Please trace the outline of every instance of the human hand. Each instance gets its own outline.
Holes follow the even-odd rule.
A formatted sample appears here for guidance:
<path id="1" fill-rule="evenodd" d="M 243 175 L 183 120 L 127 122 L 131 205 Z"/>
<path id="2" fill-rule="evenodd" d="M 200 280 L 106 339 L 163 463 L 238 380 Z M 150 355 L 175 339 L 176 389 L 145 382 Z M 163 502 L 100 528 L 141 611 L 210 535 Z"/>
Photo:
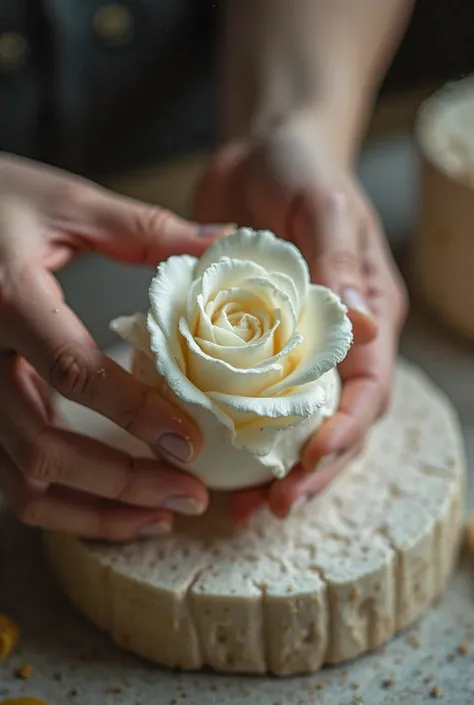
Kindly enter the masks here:
<path id="1" fill-rule="evenodd" d="M 189 460 L 200 451 L 199 429 L 177 409 L 139 382 L 99 350 L 87 331 L 65 301 L 53 273 L 82 252 L 96 251 L 124 262 L 153 266 L 172 254 L 189 253 L 199 257 L 212 239 L 225 231 L 221 226 L 199 227 L 166 211 L 117 196 L 93 184 L 61 172 L 20 159 L 0 157 L 0 388 L 2 395 L 0 410 L 0 487 L 19 519 L 28 524 L 93 538 L 122 540 L 169 531 L 175 511 L 191 515 L 205 511 L 209 497 L 205 488 L 195 477 L 171 469 L 159 460 L 137 459 L 63 427 L 54 412 L 50 389 L 105 416 L 164 456 Z"/>
<path id="2" fill-rule="evenodd" d="M 279 236 L 293 241 L 304 254 L 310 266 L 313 281 L 328 286 L 341 296 L 348 308 L 354 329 L 354 345 L 339 370 L 342 380 L 342 391 L 338 412 L 320 428 L 304 448 L 300 464 L 285 478 L 265 487 L 235 493 L 231 501 L 231 512 L 236 522 L 243 523 L 261 504 L 268 503 L 275 516 L 284 517 L 294 504 L 323 490 L 362 446 L 367 432 L 389 403 L 399 332 L 406 313 L 407 303 L 404 285 L 391 256 L 380 222 L 366 196 L 362 191 L 349 160 L 343 157 L 329 129 L 301 120 L 298 124 L 279 128 L 273 134 L 227 144 L 216 154 L 197 191 L 195 202 L 195 216 L 198 221 L 233 222 L 258 229 L 270 229 Z"/>

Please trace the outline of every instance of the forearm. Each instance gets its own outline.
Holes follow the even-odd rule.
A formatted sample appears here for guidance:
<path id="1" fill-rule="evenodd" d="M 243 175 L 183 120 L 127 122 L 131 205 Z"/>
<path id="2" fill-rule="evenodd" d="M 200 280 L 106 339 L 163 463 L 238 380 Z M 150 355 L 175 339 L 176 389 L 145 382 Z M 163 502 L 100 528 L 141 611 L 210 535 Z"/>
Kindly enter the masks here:
<path id="1" fill-rule="evenodd" d="M 222 59 L 222 123 L 224 140 L 268 129 L 304 114 L 313 115 L 327 123 L 335 139 L 347 140 L 347 149 L 351 150 L 362 134 L 377 90 L 405 29 L 414 0 L 291 0 L 225 0 Z"/>

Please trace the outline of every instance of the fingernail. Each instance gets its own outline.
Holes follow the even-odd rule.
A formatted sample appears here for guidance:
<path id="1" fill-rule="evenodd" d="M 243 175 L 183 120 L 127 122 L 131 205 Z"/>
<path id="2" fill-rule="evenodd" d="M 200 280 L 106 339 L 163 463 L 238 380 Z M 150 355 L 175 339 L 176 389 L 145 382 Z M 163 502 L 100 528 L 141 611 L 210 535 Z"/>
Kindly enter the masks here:
<path id="1" fill-rule="evenodd" d="M 368 307 L 366 302 L 358 290 L 353 288 L 348 288 L 342 291 L 341 298 L 342 300 L 349 310 L 355 311 L 365 316 L 372 318 L 372 313 Z"/>
<path id="2" fill-rule="evenodd" d="M 323 457 L 317 462 L 313 468 L 312 472 L 319 472 L 330 466 L 330 465 L 334 463 L 341 453 L 337 452 L 332 453 L 327 455 Z"/>
<path id="3" fill-rule="evenodd" d="M 204 239 L 208 238 L 212 238 L 218 235 L 227 235 L 236 230 L 238 226 L 234 223 L 227 224 L 215 224 L 201 225 L 197 227 L 197 236 Z"/>
<path id="4" fill-rule="evenodd" d="M 137 536 L 145 538 L 155 536 L 169 534 L 171 531 L 171 527 L 169 524 L 162 522 L 151 522 L 138 527 L 136 532 Z"/>
<path id="5" fill-rule="evenodd" d="M 195 498 L 184 496 L 178 496 L 180 495 L 168 497 L 163 504 L 164 508 L 168 509 L 174 512 L 185 515 L 196 516 L 203 514 L 205 510 L 205 506 L 198 502 Z"/>
<path id="6" fill-rule="evenodd" d="M 192 458 L 194 454 L 194 450 L 189 438 L 173 433 L 165 433 L 158 438 L 157 445 L 159 450 L 176 459 L 182 462 L 189 462 Z"/>

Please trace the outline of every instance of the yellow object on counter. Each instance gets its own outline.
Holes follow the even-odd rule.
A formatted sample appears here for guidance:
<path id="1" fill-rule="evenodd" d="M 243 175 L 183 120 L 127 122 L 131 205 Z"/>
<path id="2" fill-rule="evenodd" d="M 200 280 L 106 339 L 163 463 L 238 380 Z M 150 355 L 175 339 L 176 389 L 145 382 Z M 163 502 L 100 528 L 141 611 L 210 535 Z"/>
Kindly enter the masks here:
<path id="1" fill-rule="evenodd" d="M 16 622 L 8 616 L 4 614 L 0 614 L 0 662 L 6 659 L 10 654 L 18 643 L 20 635 L 20 631 Z"/>

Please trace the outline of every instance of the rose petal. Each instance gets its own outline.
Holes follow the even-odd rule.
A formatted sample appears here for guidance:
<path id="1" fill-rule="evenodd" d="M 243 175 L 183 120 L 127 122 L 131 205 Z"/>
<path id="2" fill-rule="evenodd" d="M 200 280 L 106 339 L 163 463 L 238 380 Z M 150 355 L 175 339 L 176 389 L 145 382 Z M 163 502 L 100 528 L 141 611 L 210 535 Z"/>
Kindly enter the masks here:
<path id="1" fill-rule="evenodd" d="M 277 320 L 272 328 L 256 341 L 248 343 L 243 346 L 238 346 L 220 345 L 203 339 L 199 337 L 195 338 L 196 342 L 203 351 L 212 358 L 223 360 L 234 367 L 239 368 L 242 364 L 242 354 L 244 353 L 249 368 L 253 367 L 263 362 L 267 365 L 277 359 L 273 356 L 274 342 L 274 333 L 280 324 L 280 320 Z"/>
<path id="2" fill-rule="evenodd" d="M 173 256 L 160 264 L 149 288 L 149 296 L 152 316 L 163 333 L 172 354 L 177 361 L 181 370 L 185 371 L 185 362 L 178 332 L 178 324 L 179 320 L 186 310 L 186 296 L 193 283 L 193 274 L 197 259 L 187 255 L 182 256 Z M 149 329 L 150 314 L 147 319 L 148 331 Z"/>
<path id="3" fill-rule="evenodd" d="M 300 459 L 301 450 L 307 440 L 333 412 L 330 408 L 331 404 L 327 404 L 307 418 L 301 418 L 295 423 L 295 417 L 280 420 L 286 425 L 281 429 L 266 421 L 265 426 L 260 425 L 264 430 L 259 432 L 258 427 L 249 428 L 238 432 L 233 442 L 244 451 L 249 451 L 257 455 L 261 463 L 271 469 L 272 475 L 277 478 L 284 478 Z M 339 395 L 339 380 L 336 370 L 332 370 L 319 380 L 318 384 L 327 390 L 327 397 L 338 399 Z M 266 454 L 262 455 L 263 450 L 269 450 Z"/>
<path id="4" fill-rule="evenodd" d="M 298 292 L 294 282 L 290 278 L 288 275 L 279 272 L 275 272 L 269 275 L 269 279 L 278 289 L 286 294 L 289 298 L 296 316 L 298 316 L 300 309 L 300 301 Z"/>
<path id="5" fill-rule="evenodd" d="M 203 270 L 201 276 L 199 266 L 201 260 L 199 260 L 194 276 L 201 277 L 201 292 L 205 302 L 214 297 L 223 290 L 239 286 L 246 280 L 252 277 L 267 277 L 267 270 L 255 262 L 246 260 L 245 257 L 238 257 L 230 258 L 223 255 L 218 261 L 211 263 Z M 207 252 L 214 248 L 212 247 Z"/>
<path id="6" fill-rule="evenodd" d="M 238 284 L 244 279 L 250 276 L 265 276 L 266 272 L 263 268 L 251 262 L 244 262 L 237 261 L 233 262 L 226 257 L 220 262 L 208 268 L 203 277 L 194 274 L 192 278 L 196 277 L 193 282 L 186 297 L 186 317 L 191 330 L 193 331 L 200 313 L 197 301 L 201 300 L 203 306 L 205 309 L 208 299 L 213 297 L 223 288 L 228 288 Z"/>
<path id="7" fill-rule="evenodd" d="M 150 337 L 146 325 L 146 316 L 143 314 L 136 314 L 129 316 L 121 316 L 111 321 L 109 325 L 110 329 L 122 338 L 123 340 L 128 342 L 137 349 L 144 353 L 149 357 L 154 360 L 154 356 L 150 348 Z"/>
<path id="8" fill-rule="evenodd" d="M 230 235 L 215 242 L 202 256 L 196 266 L 195 277 L 202 276 L 205 270 L 211 265 L 224 257 L 252 262 L 262 266 L 268 274 L 279 273 L 287 275 L 295 284 L 300 300 L 304 301 L 309 284 L 309 271 L 307 263 L 300 252 L 293 244 L 279 238 L 269 231 L 264 230 L 256 231 L 246 228 L 240 228 Z"/>
<path id="9" fill-rule="evenodd" d="M 272 301 L 266 296 L 264 291 L 255 292 L 251 289 L 244 289 L 245 283 L 243 283 L 241 288 L 232 288 L 219 292 L 214 299 L 207 304 L 206 311 L 212 323 L 215 337 L 219 328 L 227 332 L 232 332 L 239 337 L 238 329 L 230 318 L 239 315 L 241 319 L 245 316 L 260 320 L 260 329 L 264 332 L 273 326 L 274 321 Z"/>
<path id="10" fill-rule="evenodd" d="M 279 478 L 285 477 L 289 471 L 299 460 L 301 450 L 308 437 L 329 417 L 333 414 L 338 402 L 340 390 L 340 381 L 336 370 L 332 369 L 316 382 L 306 388 L 305 394 L 309 402 L 304 411 L 311 412 L 308 416 L 283 416 L 278 418 L 264 417 L 247 413 L 242 414 L 224 404 L 223 409 L 234 418 L 236 425 L 236 433 L 233 443 L 244 451 L 248 451 L 257 456 L 261 464 L 268 467 L 274 477 Z M 222 396 L 211 394 L 214 399 Z M 323 401 L 322 405 L 318 407 L 318 401 Z M 301 404 L 298 410 L 303 411 Z"/>
<path id="11" fill-rule="evenodd" d="M 274 450 L 276 443 L 282 442 L 282 434 L 289 432 L 293 434 L 300 433 L 297 427 L 309 420 L 299 416 L 290 416 L 275 418 L 263 417 L 247 414 L 241 415 L 229 410 L 236 425 L 236 436 L 234 441 L 235 445 L 245 448 L 259 455 L 266 455 Z M 340 379 L 334 369 L 314 383 L 314 394 L 315 398 L 323 392 L 327 400 L 309 419 L 317 419 L 319 425 L 336 411 L 340 389 Z"/>
<path id="12" fill-rule="evenodd" d="M 184 338 L 188 347 L 188 376 L 200 389 L 207 392 L 211 390 L 218 391 L 224 391 L 230 394 L 245 393 L 252 397 L 258 395 L 267 387 L 275 384 L 281 379 L 284 369 L 277 361 L 258 368 L 245 368 L 245 361 L 246 347 L 241 348 L 241 368 L 236 368 L 222 360 L 211 357 L 200 348 L 191 333 L 185 319 L 181 318 L 179 325 L 179 331 Z"/>
<path id="13" fill-rule="evenodd" d="M 302 390 L 289 395 L 281 396 L 252 397 L 214 391 L 209 391 L 208 396 L 219 404 L 221 408 L 228 409 L 233 418 L 235 413 L 242 414 L 254 414 L 260 417 L 276 418 L 292 416 L 306 418 L 320 409 L 326 403 L 326 393 L 321 385 L 306 385 Z"/>
<path id="14" fill-rule="evenodd" d="M 297 323 L 296 313 L 289 296 L 285 292 L 273 285 L 271 280 L 259 278 L 253 278 L 245 281 L 245 286 L 257 291 L 266 296 L 270 301 L 274 311 L 280 311 L 281 324 L 278 331 L 278 345 L 279 349 L 283 348 L 287 341 L 295 331 Z"/>
<path id="15" fill-rule="evenodd" d="M 163 332 L 150 310 L 147 319 L 147 326 L 150 337 L 150 347 L 155 356 L 157 372 L 165 379 L 173 393 L 182 401 L 211 411 L 225 427 L 234 432 L 234 425 L 231 419 L 205 394 L 183 374 L 174 357 Z"/>
<path id="16" fill-rule="evenodd" d="M 301 357 L 293 372 L 267 391 L 267 395 L 277 395 L 289 388 L 307 384 L 316 381 L 324 374 L 342 362 L 351 346 L 353 340 L 351 323 L 347 315 L 347 309 L 333 292 L 325 287 L 310 284 L 305 307 L 298 325 L 299 329 L 304 331 L 303 341 L 298 349 L 298 353 Z"/>
<path id="17" fill-rule="evenodd" d="M 272 463 L 268 465 L 252 453 L 234 445 L 235 431 L 232 419 L 211 400 L 209 396 L 202 392 L 184 376 L 169 349 L 165 338 L 153 315 L 149 313 L 147 321 L 151 347 L 156 359 L 157 373 L 166 380 L 180 407 L 194 420 L 201 432 L 202 440 L 202 451 L 192 464 L 175 462 L 175 466 L 192 473 L 203 481 L 209 489 L 229 490 L 258 485 L 269 481 L 272 476 Z M 235 472 L 229 472 L 229 467 L 234 468 Z"/>

